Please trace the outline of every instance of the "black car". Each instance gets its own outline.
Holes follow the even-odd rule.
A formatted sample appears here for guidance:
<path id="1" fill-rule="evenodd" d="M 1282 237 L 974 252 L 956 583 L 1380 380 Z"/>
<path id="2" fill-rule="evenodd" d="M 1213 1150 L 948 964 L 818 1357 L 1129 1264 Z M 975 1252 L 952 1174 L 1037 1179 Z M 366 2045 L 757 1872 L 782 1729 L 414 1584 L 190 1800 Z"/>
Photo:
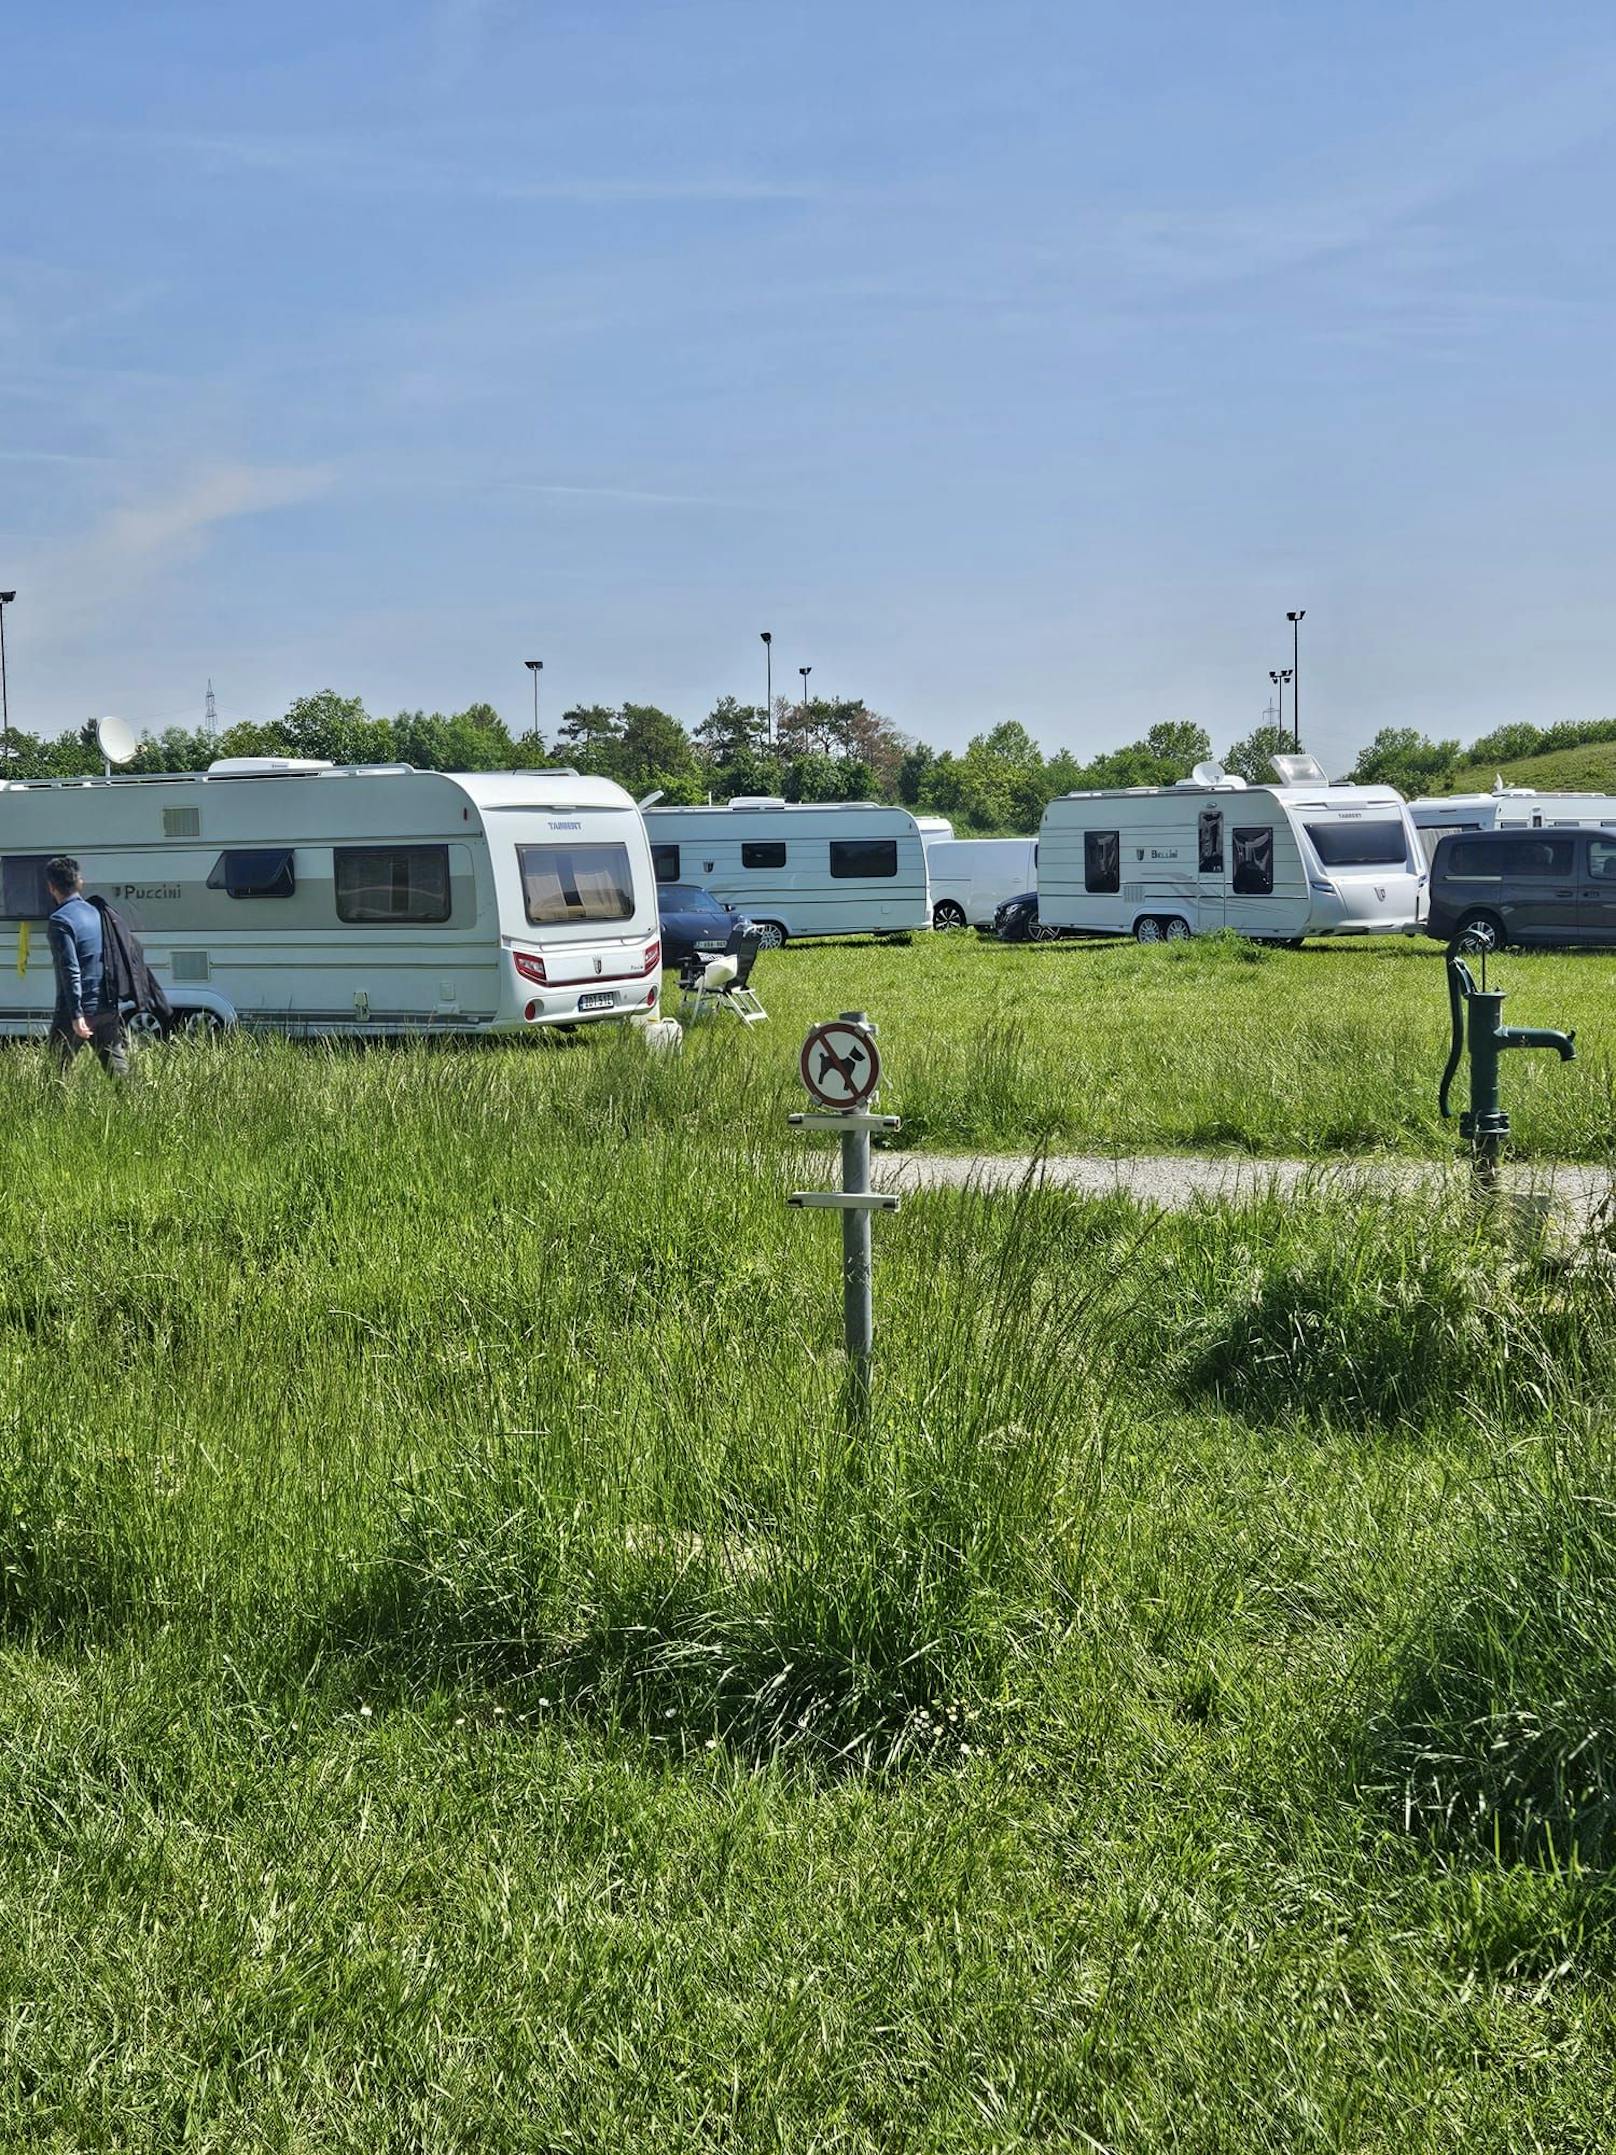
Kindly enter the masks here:
<path id="1" fill-rule="evenodd" d="M 994 932 L 999 939 L 1009 942 L 1035 941 L 1040 942 L 1059 940 L 1063 930 L 1042 925 L 1039 917 L 1037 892 L 1033 890 L 1015 895 L 1001 903 L 994 915 Z"/>
<path id="2" fill-rule="evenodd" d="M 717 954 L 734 951 L 743 937 L 754 932 L 752 923 L 699 886 L 671 883 L 658 886 L 658 902 L 664 967 L 680 969 L 698 952 Z"/>

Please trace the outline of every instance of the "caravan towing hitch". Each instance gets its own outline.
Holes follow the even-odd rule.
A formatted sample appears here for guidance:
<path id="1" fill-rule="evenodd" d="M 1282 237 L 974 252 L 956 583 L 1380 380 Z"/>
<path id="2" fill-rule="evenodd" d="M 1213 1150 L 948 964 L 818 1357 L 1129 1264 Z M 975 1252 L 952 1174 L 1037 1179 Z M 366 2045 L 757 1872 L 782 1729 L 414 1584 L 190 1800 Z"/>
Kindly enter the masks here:
<path id="1" fill-rule="evenodd" d="M 1504 993 L 1486 990 L 1485 957 L 1480 989 L 1464 960 L 1450 953 L 1446 960 L 1451 1029 L 1450 1054 L 1439 1088 L 1439 1109 L 1444 1118 L 1451 1117 L 1450 1089 L 1468 1044 L 1470 1107 L 1459 1115 L 1460 1137 L 1470 1145 L 1478 1183 L 1489 1192 L 1496 1186 L 1498 1157 L 1510 1134 L 1510 1117 L 1500 1104 L 1499 1055 L 1509 1049 L 1541 1049 L 1555 1051 L 1563 1062 L 1574 1059 L 1574 1033 L 1545 1028 L 1504 1026 L 1501 1020 Z"/>

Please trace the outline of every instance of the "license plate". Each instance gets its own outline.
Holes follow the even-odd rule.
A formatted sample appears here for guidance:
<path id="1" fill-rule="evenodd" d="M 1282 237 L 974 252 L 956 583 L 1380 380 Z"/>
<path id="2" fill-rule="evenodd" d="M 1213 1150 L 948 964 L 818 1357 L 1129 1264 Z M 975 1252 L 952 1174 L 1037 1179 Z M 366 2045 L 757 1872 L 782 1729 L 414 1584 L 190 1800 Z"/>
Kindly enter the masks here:
<path id="1" fill-rule="evenodd" d="M 617 999 L 614 991 L 597 991 L 580 995 L 577 1006 L 580 1012 L 608 1009 L 614 1007 Z"/>

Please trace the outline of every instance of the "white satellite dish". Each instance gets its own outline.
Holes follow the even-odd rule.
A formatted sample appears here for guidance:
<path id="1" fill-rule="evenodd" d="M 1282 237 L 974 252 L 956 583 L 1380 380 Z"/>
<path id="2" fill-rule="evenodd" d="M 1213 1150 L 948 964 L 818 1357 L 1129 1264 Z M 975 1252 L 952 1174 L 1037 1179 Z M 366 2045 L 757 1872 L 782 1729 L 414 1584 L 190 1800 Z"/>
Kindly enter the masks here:
<path id="1" fill-rule="evenodd" d="M 137 752 L 138 743 L 128 724 L 117 716 L 107 715 L 94 720 L 94 732 L 98 750 L 108 768 L 125 765 L 131 761 Z"/>
<path id="2" fill-rule="evenodd" d="M 1215 786 L 1224 780 L 1227 775 L 1223 766 L 1214 760 L 1207 760 L 1196 764 L 1191 775 L 1194 783 L 1204 786 Z"/>

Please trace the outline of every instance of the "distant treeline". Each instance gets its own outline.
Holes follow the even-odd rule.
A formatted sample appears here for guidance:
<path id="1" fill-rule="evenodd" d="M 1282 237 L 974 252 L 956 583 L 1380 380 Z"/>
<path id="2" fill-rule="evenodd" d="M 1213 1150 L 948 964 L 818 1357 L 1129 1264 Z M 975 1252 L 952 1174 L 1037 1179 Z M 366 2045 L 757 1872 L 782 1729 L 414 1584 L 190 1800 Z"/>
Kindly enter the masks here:
<path id="1" fill-rule="evenodd" d="M 1476 766 L 1502 765 L 1549 752 L 1616 741 L 1616 719 L 1564 722 L 1543 728 L 1524 721 L 1505 725 L 1463 747 L 1457 739 L 1433 740 L 1411 728 L 1384 728 L 1359 756 L 1349 776 L 1356 781 L 1394 784 L 1409 797 L 1423 793 L 1441 793 L 1460 772 Z"/>
<path id="2" fill-rule="evenodd" d="M 1153 725 L 1142 739 L 1084 762 L 1065 750 L 1047 756 L 1021 723 L 1008 720 L 973 738 L 963 751 L 939 750 L 904 733 L 860 699 L 777 701 L 773 712 L 725 696 L 693 731 L 655 705 L 579 706 L 565 712 L 549 740 L 511 730 L 493 707 L 479 704 L 453 714 L 404 711 L 391 718 L 370 716 L 360 700 L 326 691 L 296 700 L 282 718 L 263 723 L 237 723 L 218 733 L 176 727 L 143 737 L 131 768 L 138 772 L 200 770 L 220 756 L 297 756 L 349 763 L 401 762 L 428 769 L 492 771 L 556 763 L 617 780 L 638 799 L 656 790 L 671 804 L 767 793 L 793 800 L 886 800 L 950 818 L 961 831 L 1035 832 L 1049 797 L 1076 787 L 1172 783 L 1212 752 L 1208 733 L 1187 721 Z M 13 731 L 11 777 L 81 776 L 101 769 L 92 727 L 53 740 Z M 1269 774 L 1268 758 L 1282 737 L 1264 728 L 1227 751 L 1226 765 L 1255 780 Z"/>
<path id="3" fill-rule="evenodd" d="M 493 707 L 479 703 L 453 714 L 404 711 L 391 718 L 369 715 L 360 699 L 325 691 L 296 700 L 281 719 L 233 725 L 217 734 L 178 727 L 143 736 L 132 769 L 143 772 L 201 770 L 218 757 L 260 755 L 309 757 L 340 763 L 403 762 L 423 769 L 493 771 L 556 763 L 617 780 L 638 799 L 654 791 L 676 805 L 763 793 L 791 800 L 885 800 L 949 818 L 961 832 L 1035 832 L 1048 799 L 1074 788 L 1172 784 L 1213 752 L 1207 731 L 1188 721 L 1159 722 L 1140 739 L 1085 761 L 1063 749 L 1047 755 L 1020 722 L 1007 720 L 972 738 L 963 751 L 939 750 L 908 735 L 859 699 L 777 700 L 773 712 L 724 696 L 693 731 L 655 705 L 577 706 L 565 712 L 549 740 L 511 729 Z M 1352 779 L 1395 783 L 1406 793 L 1438 791 L 1464 766 L 1616 739 L 1616 720 L 1541 728 L 1523 723 L 1500 728 L 1461 751 L 1458 741 L 1433 741 L 1411 728 L 1385 728 L 1359 756 Z M 51 740 L 13 730 L 9 776 L 79 776 L 102 768 L 90 726 Z M 1269 725 L 1232 744 L 1220 758 L 1227 769 L 1255 783 L 1273 778 L 1271 756 L 1286 747 L 1286 737 Z"/>

